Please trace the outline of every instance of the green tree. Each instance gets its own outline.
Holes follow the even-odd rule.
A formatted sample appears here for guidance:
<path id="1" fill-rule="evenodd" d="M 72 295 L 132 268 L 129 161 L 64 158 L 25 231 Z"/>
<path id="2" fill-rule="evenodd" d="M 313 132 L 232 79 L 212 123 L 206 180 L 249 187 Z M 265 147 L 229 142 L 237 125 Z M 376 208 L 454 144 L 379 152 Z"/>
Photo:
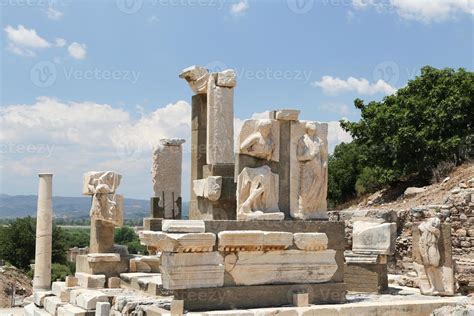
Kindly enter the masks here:
<path id="1" fill-rule="evenodd" d="M 377 167 L 377 175 L 381 178 L 380 183 L 384 184 L 400 180 L 406 180 L 418 177 L 426 179 L 431 175 L 431 171 L 442 161 L 452 160 L 458 163 L 465 159 L 460 148 L 471 141 L 473 135 L 474 109 L 474 73 L 460 69 L 456 71 L 448 68 L 440 70 L 428 66 L 421 68 L 421 75 L 408 82 L 407 86 L 398 90 L 395 94 L 385 97 L 381 102 L 373 101 L 366 104 L 360 99 L 355 100 L 355 107 L 361 110 L 361 120 L 357 122 L 342 122 L 342 127 L 352 135 L 356 144 L 363 145 L 367 150 L 368 163 L 367 167 Z"/>
<path id="2" fill-rule="evenodd" d="M 138 252 L 142 253 L 146 253 L 146 247 L 140 244 L 140 241 L 138 236 L 135 232 L 131 227 L 124 226 L 115 230 L 115 243 L 122 245 L 127 246 L 128 250 L 131 254 L 137 254 Z"/>
<path id="3" fill-rule="evenodd" d="M 36 238 L 35 234 L 36 228 L 36 219 L 31 217 L 17 219 L 7 226 L 0 229 L 0 257 L 17 267 L 25 270 L 29 268 L 30 263 L 34 260 L 35 254 L 35 242 Z M 64 234 L 61 228 L 53 225 L 52 261 L 56 263 L 65 263 L 67 247 L 66 247 Z"/>

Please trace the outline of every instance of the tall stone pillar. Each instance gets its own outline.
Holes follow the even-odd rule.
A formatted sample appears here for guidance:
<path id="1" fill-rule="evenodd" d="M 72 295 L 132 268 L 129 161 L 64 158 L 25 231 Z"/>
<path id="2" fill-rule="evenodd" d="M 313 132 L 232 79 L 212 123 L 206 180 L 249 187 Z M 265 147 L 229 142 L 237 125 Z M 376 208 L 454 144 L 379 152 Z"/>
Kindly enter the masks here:
<path id="1" fill-rule="evenodd" d="M 52 176 L 54 175 L 47 173 L 43 173 L 39 175 L 39 184 L 37 209 L 36 230 L 35 268 L 34 273 L 33 286 L 34 290 L 46 290 L 51 288 L 51 271 L 52 249 Z"/>
<path id="2" fill-rule="evenodd" d="M 151 169 L 154 194 L 154 199 L 158 200 L 158 203 L 152 203 L 152 216 L 155 218 L 159 217 L 167 219 L 181 219 L 181 188 L 182 166 L 182 144 L 186 141 L 183 139 L 161 139 L 159 145 L 153 149 L 153 164 Z"/>

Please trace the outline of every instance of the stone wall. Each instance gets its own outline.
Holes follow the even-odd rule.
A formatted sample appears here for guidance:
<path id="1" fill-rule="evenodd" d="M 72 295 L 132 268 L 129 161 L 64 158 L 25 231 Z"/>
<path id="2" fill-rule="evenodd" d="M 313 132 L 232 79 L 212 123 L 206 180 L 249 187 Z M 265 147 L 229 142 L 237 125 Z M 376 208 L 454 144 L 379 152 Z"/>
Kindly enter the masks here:
<path id="1" fill-rule="evenodd" d="M 346 249 L 350 250 L 352 246 L 352 222 L 358 217 L 382 218 L 387 222 L 397 222 L 396 254 L 389 258 L 389 273 L 396 274 L 404 274 L 410 276 L 404 281 L 405 285 L 415 285 L 415 281 L 410 279 L 414 271 L 412 263 L 412 227 L 426 218 L 436 216 L 440 218 L 442 223 L 451 223 L 453 254 L 455 263 L 456 279 L 458 281 L 459 291 L 464 293 L 474 291 L 474 179 L 461 183 L 449 192 L 443 204 L 437 205 L 428 205 L 420 206 L 409 209 L 396 210 L 384 209 L 345 210 L 338 212 L 330 212 L 330 220 L 345 220 Z"/>

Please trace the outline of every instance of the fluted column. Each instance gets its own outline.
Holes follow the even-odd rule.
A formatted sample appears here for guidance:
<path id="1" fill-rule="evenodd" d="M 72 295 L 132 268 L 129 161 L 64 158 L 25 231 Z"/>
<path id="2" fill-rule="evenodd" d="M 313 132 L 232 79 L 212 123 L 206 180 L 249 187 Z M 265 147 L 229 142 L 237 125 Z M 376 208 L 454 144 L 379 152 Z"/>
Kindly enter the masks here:
<path id="1" fill-rule="evenodd" d="M 36 228 L 36 239 L 35 262 L 33 285 L 34 290 L 50 289 L 51 285 L 51 271 L 52 249 L 52 178 L 53 174 L 45 173 L 41 173 L 39 176 L 39 185 L 37 211 Z"/>

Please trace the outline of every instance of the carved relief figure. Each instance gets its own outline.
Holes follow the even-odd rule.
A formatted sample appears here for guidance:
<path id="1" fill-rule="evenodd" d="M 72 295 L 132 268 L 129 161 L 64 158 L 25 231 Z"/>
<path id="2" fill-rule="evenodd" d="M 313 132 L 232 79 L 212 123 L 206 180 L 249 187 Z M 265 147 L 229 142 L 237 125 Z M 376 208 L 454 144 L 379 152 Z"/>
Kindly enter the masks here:
<path id="1" fill-rule="evenodd" d="M 263 159 L 269 160 L 272 158 L 275 148 L 275 144 L 273 140 L 271 131 L 272 127 L 272 123 L 271 120 L 260 120 L 257 124 L 255 132 L 250 135 L 241 143 L 240 148 L 240 152 L 248 155 Z"/>
<path id="2" fill-rule="evenodd" d="M 279 211 L 278 204 L 278 175 L 272 173 L 270 167 L 266 166 L 263 166 L 258 168 L 244 168 L 238 178 L 237 189 L 237 218 L 240 220 L 267 219 L 274 220 L 281 220 L 284 218 L 284 214 Z"/>
<path id="3" fill-rule="evenodd" d="M 321 138 L 317 136 L 316 129 L 316 124 L 309 121 L 306 125 L 305 134 L 299 139 L 297 147 L 297 158 L 300 165 L 300 182 L 298 202 L 299 213 L 304 214 L 309 214 L 319 210 L 326 210 L 327 180 L 327 161 L 324 161 L 326 146 Z"/>
<path id="4" fill-rule="evenodd" d="M 438 241 L 440 236 L 440 219 L 436 217 L 429 219 L 418 226 L 420 233 L 419 248 L 421 259 L 425 269 L 430 288 L 426 292 L 425 294 L 430 294 L 437 295 L 436 287 L 439 282 L 440 276 L 437 268 L 440 266 L 440 254 L 438 245 Z"/>

